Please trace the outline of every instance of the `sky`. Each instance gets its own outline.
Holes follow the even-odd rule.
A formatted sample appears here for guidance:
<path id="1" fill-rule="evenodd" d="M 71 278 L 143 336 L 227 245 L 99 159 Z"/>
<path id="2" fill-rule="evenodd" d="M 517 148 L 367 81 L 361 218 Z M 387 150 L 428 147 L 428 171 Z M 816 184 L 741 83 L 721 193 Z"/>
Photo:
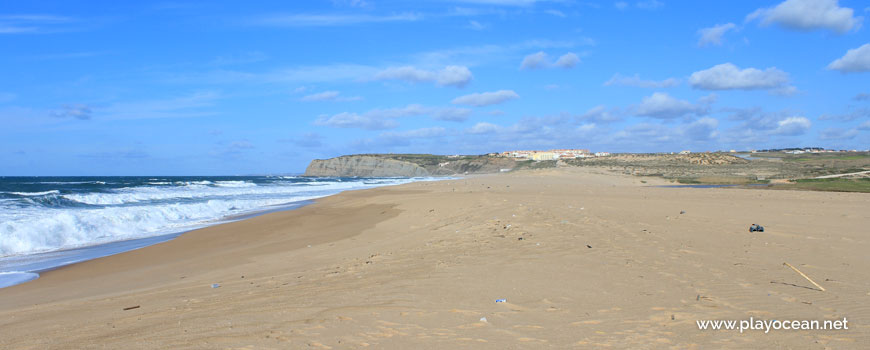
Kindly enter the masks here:
<path id="1" fill-rule="evenodd" d="M 479 154 L 521 149 L 581 148 L 609 152 L 657 152 L 739 150 L 810 146 L 838 149 L 870 149 L 870 33 L 870 2 L 854 0 L 718 1 L 642 0 L 638 1 L 432 0 L 410 1 L 338 0 L 331 1 L 179 2 L 115 1 L 5 1 L 0 4 L 0 176 L 29 175 L 227 175 L 300 173 L 311 160 L 361 153 Z"/>

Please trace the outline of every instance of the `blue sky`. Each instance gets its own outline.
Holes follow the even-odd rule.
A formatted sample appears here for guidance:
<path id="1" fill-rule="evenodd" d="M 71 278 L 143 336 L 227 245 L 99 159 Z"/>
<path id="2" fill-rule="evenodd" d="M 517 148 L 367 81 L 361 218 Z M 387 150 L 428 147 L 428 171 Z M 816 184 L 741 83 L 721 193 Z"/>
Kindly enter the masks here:
<path id="1" fill-rule="evenodd" d="M 852 149 L 870 148 L 870 36 L 865 26 L 870 13 L 868 2 L 847 0 L 701 1 L 646 0 L 636 1 L 433 0 L 419 1 L 338 0 L 334 1 L 215 2 L 5 1 L 0 7 L 0 175 L 144 175 L 293 173 L 303 171 L 309 160 L 353 153 L 397 153 L 476 154 L 517 149 L 581 148 L 614 152 L 700 151 L 805 146 Z"/>

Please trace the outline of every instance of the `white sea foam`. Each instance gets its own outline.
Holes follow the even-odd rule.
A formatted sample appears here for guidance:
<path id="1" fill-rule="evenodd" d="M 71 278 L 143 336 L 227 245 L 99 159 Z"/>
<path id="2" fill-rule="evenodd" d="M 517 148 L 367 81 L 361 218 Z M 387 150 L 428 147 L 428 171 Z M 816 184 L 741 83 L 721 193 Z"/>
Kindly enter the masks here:
<path id="1" fill-rule="evenodd" d="M 103 192 L 57 195 L 64 198 L 92 206 L 47 207 L 38 205 L 11 208 L 10 203 L 3 203 L 4 210 L 0 210 L 0 257 L 44 252 L 178 232 L 215 223 L 224 218 L 266 209 L 272 206 L 331 195 L 346 190 L 372 187 L 426 180 L 422 178 L 382 180 L 367 184 L 362 180 L 344 181 L 325 181 L 316 186 L 309 182 L 266 184 L 260 185 L 243 181 L 199 181 L 186 183 L 182 186 L 146 186 L 122 188 Z"/>
<path id="2" fill-rule="evenodd" d="M 51 191 L 35 192 L 5 192 L 5 193 L 22 196 L 40 196 L 52 194 L 59 194 L 59 191 L 55 190 L 49 190 Z"/>
<path id="3" fill-rule="evenodd" d="M 23 254 L 97 244 L 113 241 L 166 234 L 202 226 L 213 220 L 237 213 L 241 213 L 266 207 L 311 198 L 290 196 L 282 198 L 260 199 L 214 200 L 185 203 L 170 203 L 161 205 L 117 206 L 88 209 L 66 208 L 67 209 L 21 211 L 13 215 L 0 214 L 0 221 L 5 222 L 0 227 L 0 256 Z"/>
<path id="4" fill-rule="evenodd" d="M 294 194 L 304 190 L 310 185 L 303 183 L 288 185 L 269 185 L 261 186 L 251 183 L 238 182 L 240 183 L 219 184 L 208 186 L 197 184 L 189 184 L 184 186 L 134 187 L 116 189 L 110 192 L 97 192 L 78 194 L 68 194 L 62 195 L 64 198 L 85 204 L 94 205 L 118 205 L 122 204 L 180 199 L 190 199 L 216 197 L 264 195 L 273 195 Z M 321 191 L 335 190 L 339 191 L 354 188 L 364 184 L 360 182 L 352 183 L 335 183 L 324 183 L 316 190 Z"/>

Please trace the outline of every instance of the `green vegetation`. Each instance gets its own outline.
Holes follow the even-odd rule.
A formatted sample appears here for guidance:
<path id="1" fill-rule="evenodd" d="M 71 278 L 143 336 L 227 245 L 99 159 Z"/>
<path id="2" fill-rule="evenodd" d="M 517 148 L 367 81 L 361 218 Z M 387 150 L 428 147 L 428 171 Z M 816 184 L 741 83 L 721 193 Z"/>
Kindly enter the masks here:
<path id="1" fill-rule="evenodd" d="M 416 164 L 425 167 L 432 167 L 436 166 L 440 163 L 451 161 L 476 159 L 490 157 L 486 155 L 464 155 L 457 157 L 452 157 L 444 155 L 422 154 L 359 154 L 353 156 L 369 156 L 404 161 Z"/>
<path id="2" fill-rule="evenodd" d="M 759 184 L 764 184 L 769 183 L 769 180 L 756 180 L 748 177 L 726 176 L 703 176 L 701 177 L 689 177 L 677 178 L 676 181 L 682 184 L 692 184 L 715 185 L 736 185 Z"/>
<path id="3" fill-rule="evenodd" d="M 527 160 L 525 161 L 517 161 L 514 171 L 524 169 L 536 169 L 555 168 L 558 162 L 554 160 L 546 161 L 539 161 Z"/>
<path id="4" fill-rule="evenodd" d="M 819 155 L 795 157 L 790 157 L 784 158 L 785 161 L 802 162 L 820 161 L 831 160 L 861 160 L 870 159 L 870 155 L 864 154 L 860 154 L 858 155 Z"/>
<path id="5" fill-rule="evenodd" d="M 843 178 L 831 178 L 827 179 L 797 179 L 794 183 L 778 185 L 773 187 L 780 189 L 795 189 L 821 191 L 848 192 L 855 192 L 870 193 L 870 178 L 849 179 Z"/>

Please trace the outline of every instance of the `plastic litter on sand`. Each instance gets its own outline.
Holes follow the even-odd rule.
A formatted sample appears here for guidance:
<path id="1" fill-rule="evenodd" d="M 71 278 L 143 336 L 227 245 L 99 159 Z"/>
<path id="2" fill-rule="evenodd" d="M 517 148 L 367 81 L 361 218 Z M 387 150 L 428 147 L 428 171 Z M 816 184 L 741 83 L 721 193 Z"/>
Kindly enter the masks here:
<path id="1" fill-rule="evenodd" d="M 496 299 L 496 301 L 494 302 L 499 303 L 506 303 L 506 299 Z"/>

